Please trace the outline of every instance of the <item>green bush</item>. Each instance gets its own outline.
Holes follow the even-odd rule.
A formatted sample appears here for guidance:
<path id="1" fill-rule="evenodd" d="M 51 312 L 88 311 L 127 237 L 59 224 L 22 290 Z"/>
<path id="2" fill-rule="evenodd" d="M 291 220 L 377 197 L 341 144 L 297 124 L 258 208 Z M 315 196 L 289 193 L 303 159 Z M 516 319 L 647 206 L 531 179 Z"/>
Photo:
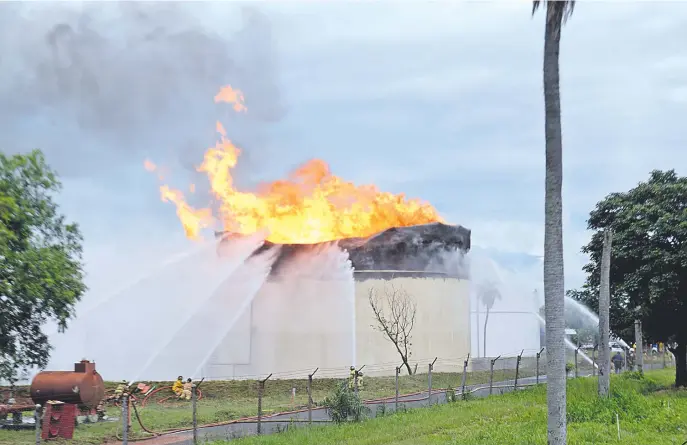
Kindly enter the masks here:
<path id="1" fill-rule="evenodd" d="M 624 419 L 638 420 L 645 419 L 649 414 L 652 409 L 646 399 L 639 394 L 631 390 L 617 389 L 612 389 L 609 398 L 596 397 L 584 399 L 573 400 L 568 405 L 568 421 L 572 423 L 579 422 L 595 422 L 611 424 L 615 421 L 615 415 L 617 414 Z"/>
<path id="2" fill-rule="evenodd" d="M 621 379 L 622 378 L 626 380 L 635 380 L 640 381 L 645 380 L 645 379 L 643 374 L 637 371 L 633 371 L 629 372 L 626 372 L 621 375 Z"/>
<path id="3" fill-rule="evenodd" d="M 629 372 L 612 379 L 610 396 L 606 398 L 596 397 L 596 380 L 585 380 L 575 384 L 579 388 L 578 395 L 569 398 L 567 413 L 569 422 L 590 422 L 613 423 L 617 413 L 623 420 L 642 420 L 648 418 L 658 407 L 651 403 L 644 395 L 654 392 L 662 387 L 658 382 L 639 373 Z"/>
<path id="4" fill-rule="evenodd" d="M 367 408 L 356 393 L 348 388 L 348 381 L 343 381 L 336 389 L 333 394 L 325 399 L 323 404 L 331 418 L 336 423 L 342 423 L 350 421 L 359 422 L 363 420 L 369 412 L 369 408 Z"/>

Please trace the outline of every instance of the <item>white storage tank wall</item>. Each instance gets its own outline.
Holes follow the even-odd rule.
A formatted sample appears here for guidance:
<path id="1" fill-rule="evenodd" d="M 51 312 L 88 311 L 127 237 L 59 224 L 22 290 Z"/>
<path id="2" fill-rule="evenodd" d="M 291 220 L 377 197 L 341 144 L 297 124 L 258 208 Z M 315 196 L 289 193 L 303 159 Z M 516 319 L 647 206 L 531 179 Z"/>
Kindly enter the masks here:
<path id="1" fill-rule="evenodd" d="M 366 278 L 366 272 L 356 272 L 356 282 L 346 281 L 305 279 L 293 280 L 272 279 L 265 283 L 246 312 L 203 369 L 207 379 L 247 378 L 252 379 L 274 373 L 276 378 L 303 378 L 318 367 L 318 377 L 347 377 L 350 364 L 365 365 L 364 375 L 393 375 L 395 366 L 400 365 L 400 357 L 393 344 L 380 332 L 372 328 L 375 321 L 369 302 L 369 289 L 375 289 L 383 300 L 384 287 L 394 286 L 405 290 L 417 305 L 416 321 L 412 334 L 412 365 L 419 361 L 419 369 L 425 373 L 428 363 L 435 357 L 446 359 L 462 358 L 470 351 L 468 281 L 440 276 L 430 276 L 417 278 L 403 277 L 404 272 L 383 273 L 390 278 Z M 435 370 L 439 372 L 458 371 L 438 361 Z M 355 307 L 352 299 L 355 294 Z"/>
<path id="2" fill-rule="evenodd" d="M 385 300 L 384 292 L 391 289 L 404 290 L 415 303 L 417 308 L 415 324 L 412 332 L 411 367 L 418 363 L 418 370 L 425 372 L 428 364 L 435 356 L 445 360 L 462 358 L 468 354 L 470 346 L 469 331 L 469 287 L 467 281 L 439 276 L 409 277 L 403 272 L 356 272 L 356 300 L 357 350 L 356 365 L 366 365 L 365 375 L 393 375 L 395 366 L 401 363 L 400 357 L 394 345 L 378 330 L 374 328 L 377 324 L 369 302 L 369 294 L 371 289 L 379 296 L 380 302 Z M 458 371 L 444 361 L 437 363 L 434 369 L 438 372 Z M 374 274 L 375 278 L 365 279 L 365 274 Z M 387 276 L 381 278 L 380 274 Z"/>
<path id="3" fill-rule="evenodd" d="M 254 379 L 274 373 L 276 378 L 304 378 L 317 367 L 329 376 L 347 376 L 349 366 L 353 361 L 354 342 L 353 327 L 353 286 L 350 281 L 309 279 L 283 280 L 276 278 L 265 283 L 256 296 L 246 317 L 250 322 L 250 329 L 233 329 L 205 367 L 206 376 L 211 379 L 240 378 Z M 249 354 L 237 354 L 241 349 L 240 341 L 249 346 Z"/>

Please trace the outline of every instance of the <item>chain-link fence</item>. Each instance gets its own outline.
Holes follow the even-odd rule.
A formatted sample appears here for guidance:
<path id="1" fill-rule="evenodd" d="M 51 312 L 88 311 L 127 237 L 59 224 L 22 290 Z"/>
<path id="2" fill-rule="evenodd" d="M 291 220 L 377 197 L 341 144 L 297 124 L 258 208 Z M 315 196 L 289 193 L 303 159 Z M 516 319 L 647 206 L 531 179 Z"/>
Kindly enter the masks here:
<path id="1" fill-rule="evenodd" d="M 337 403 L 336 397 L 355 393 L 363 402 L 366 417 L 375 417 L 396 411 L 504 393 L 546 382 L 546 355 L 543 349 L 538 351 L 524 350 L 498 357 L 484 358 L 428 358 L 405 363 L 362 364 L 352 369 L 311 369 L 238 380 L 218 380 L 197 382 L 189 400 L 181 399 L 173 392 L 171 382 L 149 382 L 150 389 L 144 393 L 126 394 L 107 408 L 104 423 L 110 422 L 110 430 L 101 427 L 103 437 L 117 438 L 123 443 L 144 439 L 150 444 L 194 444 L 255 434 L 271 434 L 291 428 L 332 422 L 332 412 L 327 409 Z M 596 375 L 597 352 L 578 350 L 567 353 L 569 378 Z M 673 366 L 672 354 L 659 354 L 644 356 L 644 370 Z M 39 408 L 36 412 L 35 443 L 40 443 L 42 426 Z M 75 440 L 91 428 L 96 425 L 83 425 L 75 431 Z M 623 369 L 630 369 L 632 362 L 623 364 Z M 350 377 L 344 379 L 340 377 L 346 371 Z"/>

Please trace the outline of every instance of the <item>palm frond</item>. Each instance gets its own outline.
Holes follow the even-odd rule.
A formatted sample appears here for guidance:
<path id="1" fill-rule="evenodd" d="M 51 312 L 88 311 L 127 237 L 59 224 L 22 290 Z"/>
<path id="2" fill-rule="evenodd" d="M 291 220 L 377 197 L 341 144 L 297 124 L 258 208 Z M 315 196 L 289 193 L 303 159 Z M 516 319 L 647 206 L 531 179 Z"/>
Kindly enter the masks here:
<path id="1" fill-rule="evenodd" d="M 532 16 L 534 15 L 541 5 L 543 3 L 553 3 L 557 7 L 563 9 L 560 11 L 562 14 L 564 23 L 568 20 L 573 13 L 576 1 L 574 0 L 556 0 L 558 1 L 550 0 L 533 0 Z"/>

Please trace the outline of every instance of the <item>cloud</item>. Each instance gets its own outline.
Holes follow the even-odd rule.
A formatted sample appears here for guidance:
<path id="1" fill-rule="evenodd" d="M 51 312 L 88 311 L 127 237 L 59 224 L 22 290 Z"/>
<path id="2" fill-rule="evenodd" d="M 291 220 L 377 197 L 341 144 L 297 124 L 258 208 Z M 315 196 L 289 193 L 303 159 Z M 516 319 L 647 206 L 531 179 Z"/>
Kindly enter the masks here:
<path id="1" fill-rule="evenodd" d="M 174 3 L 136 3 L 126 2 L 103 5 L 43 4 L 20 7 L 2 4 L 3 13 L 13 17 L 1 31 L 2 66 L 8 68 L 0 78 L 0 96 L 4 105 L 0 109 L 0 129 L 3 145 L 11 150 L 25 150 L 40 146 L 63 176 L 104 175 L 109 167 L 142 163 L 143 157 L 152 157 L 193 171 L 213 137 L 214 121 L 217 117 L 230 118 L 235 139 L 252 148 L 246 153 L 244 167 L 267 146 L 266 126 L 281 119 L 286 111 L 275 77 L 276 70 L 269 21 L 256 10 L 241 9 L 243 21 L 233 32 L 220 35 L 209 30 L 204 23 L 186 12 L 186 5 Z M 211 100 L 220 87 L 226 84 L 241 85 L 251 114 L 237 118 Z"/>

